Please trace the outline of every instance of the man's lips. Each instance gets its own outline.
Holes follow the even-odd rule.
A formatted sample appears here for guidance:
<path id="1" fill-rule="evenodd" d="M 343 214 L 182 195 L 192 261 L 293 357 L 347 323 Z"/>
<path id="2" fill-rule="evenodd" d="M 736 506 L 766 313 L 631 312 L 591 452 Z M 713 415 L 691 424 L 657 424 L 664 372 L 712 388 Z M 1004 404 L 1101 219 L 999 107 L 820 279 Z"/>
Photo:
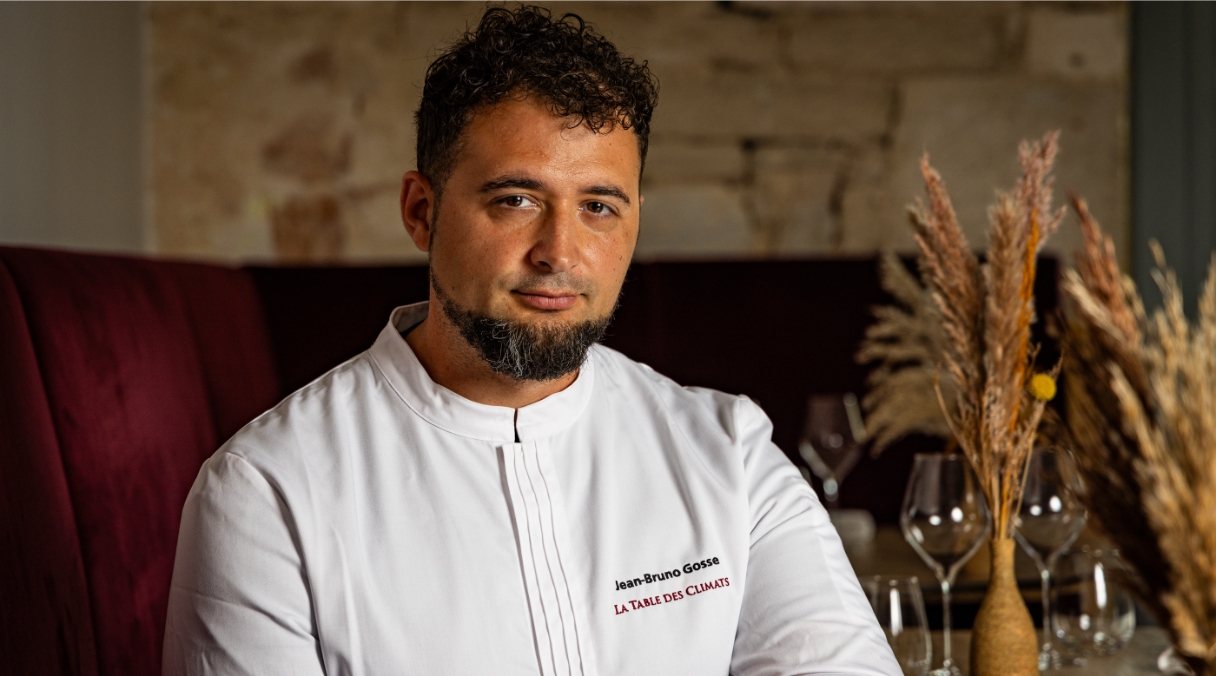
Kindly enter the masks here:
<path id="1" fill-rule="evenodd" d="M 574 293 L 550 292 L 535 292 L 513 291 L 525 304 L 541 310 L 566 310 L 573 306 L 578 299 L 578 295 Z"/>

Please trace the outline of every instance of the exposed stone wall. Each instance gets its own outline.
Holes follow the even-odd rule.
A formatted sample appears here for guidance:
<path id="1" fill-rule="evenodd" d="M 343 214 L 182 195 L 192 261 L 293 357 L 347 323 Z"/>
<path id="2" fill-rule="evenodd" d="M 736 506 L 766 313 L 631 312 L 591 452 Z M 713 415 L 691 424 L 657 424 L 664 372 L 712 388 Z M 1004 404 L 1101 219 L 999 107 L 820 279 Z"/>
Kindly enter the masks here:
<path id="1" fill-rule="evenodd" d="M 627 52 L 649 61 L 662 84 L 645 179 L 639 258 L 780 257 L 869 254 L 883 247 L 912 248 L 904 208 L 920 191 L 917 162 L 926 149 L 944 175 L 973 244 L 981 246 L 993 188 L 1010 186 L 1016 176 L 1016 143 L 1056 127 L 1063 131 L 1058 185 L 1079 189 L 1120 242 L 1127 241 L 1127 8 L 1122 4 L 910 3 L 557 3 L 554 11 L 578 11 Z M 160 253 L 225 260 L 335 261 L 419 261 L 399 222 L 396 197 L 401 174 L 414 165 L 412 117 L 429 56 L 478 17 L 482 3 L 152 4 L 148 8 L 150 195 L 155 246 Z M 1065 228 L 1052 244 L 1057 251 L 1068 251 L 1079 241 L 1074 228 Z"/>

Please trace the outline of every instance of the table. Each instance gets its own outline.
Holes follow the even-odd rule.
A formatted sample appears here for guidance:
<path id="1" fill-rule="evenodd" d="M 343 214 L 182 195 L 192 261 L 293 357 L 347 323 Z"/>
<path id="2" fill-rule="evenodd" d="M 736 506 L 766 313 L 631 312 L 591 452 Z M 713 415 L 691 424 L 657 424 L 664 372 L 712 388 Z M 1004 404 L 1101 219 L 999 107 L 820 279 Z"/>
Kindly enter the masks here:
<path id="1" fill-rule="evenodd" d="M 1051 676 L 1162 676 L 1156 665 L 1157 656 L 1168 646 L 1167 632 L 1157 627 L 1138 627 L 1129 644 L 1116 654 L 1107 657 L 1093 658 L 1086 665 L 1053 670 L 1044 673 Z M 970 631 L 957 631 L 952 633 L 954 659 L 965 675 L 969 674 Z M 933 632 L 935 666 L 941 654 L 941 632 Z"/>

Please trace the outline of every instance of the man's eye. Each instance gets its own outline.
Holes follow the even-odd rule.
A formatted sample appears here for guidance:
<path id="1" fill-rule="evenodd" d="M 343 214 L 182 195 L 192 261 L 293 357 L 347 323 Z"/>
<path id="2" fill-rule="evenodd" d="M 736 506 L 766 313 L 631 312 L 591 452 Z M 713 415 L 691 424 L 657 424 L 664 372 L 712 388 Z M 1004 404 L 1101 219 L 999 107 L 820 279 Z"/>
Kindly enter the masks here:
<path id="1" fill-rule="evenodd" d="M 588 211 L 594 214 L 601 214 L 610 210 L 607 205 L 601 202 L 591 202 L 586 205 Z"/>
<path id="2" fill-rule="evenodd" d="M 502 203 L 507 206 L 516 208 L 524 206 L 526 204 L 526 200 L 523 196 L 517 195 L 511 195 L 503 198 Z"/>

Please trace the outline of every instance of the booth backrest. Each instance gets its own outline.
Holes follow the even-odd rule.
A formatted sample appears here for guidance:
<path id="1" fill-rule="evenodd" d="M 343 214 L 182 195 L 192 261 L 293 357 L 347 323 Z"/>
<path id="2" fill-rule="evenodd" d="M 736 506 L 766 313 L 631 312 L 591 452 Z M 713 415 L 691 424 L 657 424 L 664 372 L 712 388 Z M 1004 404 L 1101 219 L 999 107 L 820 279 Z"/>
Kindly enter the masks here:
<path id="1" fill-rule="evenodd" d="M 147 676 L 158 674 L 167 596 L 182 505 L 202 461 L 234 430 L 276 402 L 279 390 L 257 293 L 247 273 L 225 268 L 34 250 L 0 249 L 0 369 L 4 382 L 0 491 L 0 528 L 7 551 L 0 556 L 0 581 L 5 671 L 24 674 L 54 673 Z"/>
<path id="2" fill-rule="evenodd" d="M 292 391 L 370 345 L 393 307 L 427 297 L 426 268 L 233 268 L 100 255 L 0 247 L 0 646 L 4 673 L 119 676 L 158 675 L 165 613 L 181 508 L 202 461 L 240 427 Z M 862 392 L 866 370 L 852 360 L 874 304 L 884 301 L 872 259 L 819 261 L 639 264 L 632 267 L 606 343 L 680 381 L 749 395 L 758 400 L 774 422 L 774 440 L 795 461 L 809 393 Z M 936 440 L 912 439 L 859 464 L 841 490 L 844 505 L 868 507 L 881 522 L 894 522 L 914 451 L 939 446 Z M 1044 260 L 1037 292 L 1040 315 L 1055 308 L 1055 265 Z"/>

